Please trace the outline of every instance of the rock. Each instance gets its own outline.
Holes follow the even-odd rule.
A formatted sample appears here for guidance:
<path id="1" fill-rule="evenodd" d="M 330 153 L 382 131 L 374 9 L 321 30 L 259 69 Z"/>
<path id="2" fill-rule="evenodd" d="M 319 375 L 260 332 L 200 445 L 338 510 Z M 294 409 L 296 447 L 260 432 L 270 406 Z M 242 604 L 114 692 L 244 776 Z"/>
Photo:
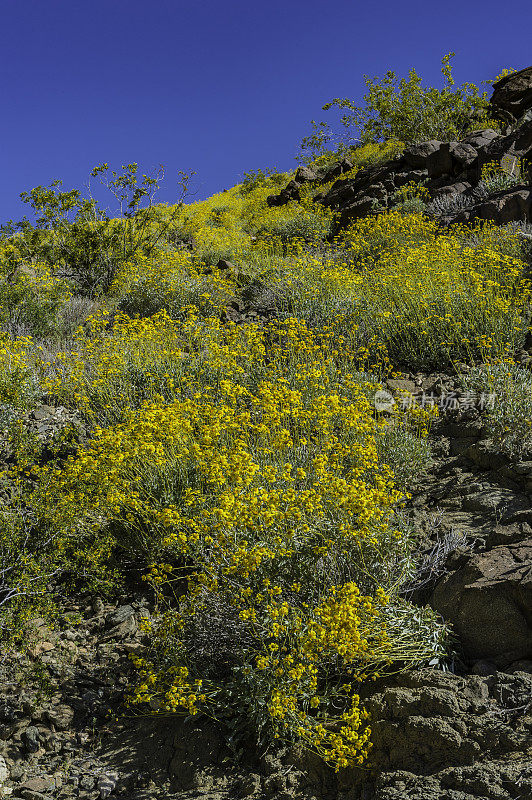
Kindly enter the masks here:
<path id="1" fill-rule="evenodd" d="M 455 169 L 469 167 L 477 160 L 477 150 L 471 144 L 461 141 L 463 142 L 450 142 L 448 146 L 450 154 L 453 160 Z"/>
<path id="2" fill-rule="evenodd" d="M 443 578 L 435 588 L 431 604 L 448 621 L 452 623 L 467 658 L 474 660 L 490 660 L 499 667 L 520 659 L 532 658 L 532 538 L 519 543 L 499 546 L 470 558 L 465 565 Z"/>
<path id="3" fill-rule="evenodd" d="M 493 93 L 490 99 L 489 112 L 494 118 L 505 122 L 519 119 L 532 105 L 532 66 L 506 76 L 496 82 L 493 86 Z"/>
<path id="4" fill-rule="evenodd" d="M 376 202 L 375 198 L 367 196 L 363 196 L 356 202 L 351 204 L 344 208 L 341 215 L 339 223 L 340 228 L 344 227 L 353 221 L 365 216 L 372 211 L 375 207 Z"/>
<path id="5" fill-rule="evenodd" d="M 433 198 L 437 197 L 446 196 L 457 194 L 461 194 L 468 190 L 472 188 L 470 183 L 464 181 L 450 184 L 449 184 L 433 190 L 431 194 Z"/>
<path id="6" fill-rule="evenodd" d="M 70 726 L 74 717 L 74 710 L 69 706 L 65 704 L 60 704 L 46 712 L 46 716 L 50 723 L 58 730 L 67 730 Z"/>
<path id="7" fill-rule="evenodd" d="M 38 800 L 44 794 L 55 791 L 56 785 L 54 778 L 50 776 L 42 776 L 29 779 L 20 784 L 19 791 L 26 800 Z"/>
<path id="8" fill-rule="evenodd" d="M 321 179 L 320 183 L 324 184 L 327 183 L 345 173 L 350 171 L 354 165 L 349 159 L 346 158 L 331 166 L 325 173 Z"/>
<path id="9" fill-rule="evenodd" d="M 226 278 L 236 277 L 238 270 L 235 264 L 228 260 L 224 259 L 220 259 L 216 264 L 216 268 L 223 273 Z"/>
<path id="10" fill-rule="evenodd" d="M 497 470 L 508 463 L 509 457 L 500 451 L 494 442 L 489 439 L 484 439 L 473 444 L 468 448 L 464 455 L 473 462 L 483 469 L 492 469 Z"/>
<path id="11" fill-rule="evenodd" d="M 24 744 L 26 749 L 29 753 L 33 753 L 38 751 L 40 747 L 39 732 L 38 727 L 30 725 L 22 732 L 21 739 Z"/>
<path id="12" fill-rule="evenodd" d="M 115 772 L 109 772 L 101 775 L 98 779 L 97 786 L 99 793 L 99 797 L 103 799 L 108 797 L 115 789 L 117 785 L 118 779 L 118 774 Z"/>
<path id="13" fill-rule="evenodd" d="M 5 722 L 13 722 L 17 715 L 18 709 L 18 705 L 13 699 L 8 698 L 0 700 L 0 721 Z"/>
<path id="14" fill-rule="evenodd" d="M 501 136 L 497 131 L 488 128 L 475 131 L 473 131 L 466 136 L 462 138 L 461 142 L 472 146 L 477 151 L 481 153 L 487 149 L 487 148 L 493 141 Z"/>
<path id="15" fill-rule="evenodd" d="M 99 616 L 103 614 L 104 608 L 104 603 L 101 597 L 93 597 L 92 604 L 92 610 L 95 615 Z"/>
<path id="16" fill-rule="evenodd" d="M 386 382 L 387 387 L 391 392 L 398 393 L 414 393 L 416 389 L 416 385 L 414 381 L 410 380 L 396 379 L 388 379 Z"/>
<path id="17" fill-rule="evenodd" d="M 504 136 L 500 136 L 493 140 L 484 151 L 479 159 L 479 165 L 491 161 L 496 161 L 501 162 L 503 158 L 508 157 L 519 159 L 529 159 L 532 149 L 532 121 L 528 121 L 519 126 L 517 129 Z"/>
<path id="18" fill-rule="evenodd" d="M 372 739 L 374 743 L 368 765 L 375 770 L 375 790 L 364 796 L 376 800 L 509 800 L 517 794 L 501 794 L 501 786 L 515 786 L 520 777 L 527 774 L 527 748 L 532 722 L 523 705 L 532 685 L 532 676 L 525 676 L 521 673 L 511 676 L 492 671 L 486 676 L 472 675 L 463 678 L 453 674 L 421 669 L 397 677 L 397 684 L 371 694 L 365 705 L 372 715 Z M 367 781 L 367 773 L 359 778 L 363 786 Z M 360 792 L 348 796 L 364 797 Z"/>
<path id="19" fill-rule="evenodd" d="M 411 171 L 393 173 L 392 177 L 390 180 L 394 188 L 399 188 L 410 183 L 419 183 L 429 176 L 427 170 L 409 170 Z M 369 194 L 373 194 L 373 186 L 365 192 Z"/>
<path id="20" fill-rule="evenodd" d="M 96 778 L 92 775 L 82 775 L 79 781 L 79 786 L 80 788 L 88 791 L 93 790 L 96 783 Z"/>
<path id="21" fill-rule="evenodd" d="M 442 142 L 435 140 L 430 140 L 412 145 L 404 150 L 403 157 L 407 164 L 411 167 L 415 169 L 425 168 L 428 159 L 432 154 L 437 152 L 441 146 Z"/>
<path id="22" fill-rule="evenodd" d="M 448 174 L 452 171 L 453 165 L 453 159 L 450 150 L 449 143 L 441 143 L 438 149 L 431 152 L 426 161 L 426 166 L 429 178 L 438 178 Z"/>
<path id="23" fill-rule="evenodd" d="M 429 178 L 440 178 L 446 175 L 459 172 L 473 165 L 477 159 L 477 151 L 472 145 L 466 142 L 451 141 L 451 142 L 440 143 L 438 150 L 432 150 L 425 163 Z"/>
<path id="24" fill-rule="evenodd" d="M 21 781 L 25 779 L 26 775 L 26 771 L 21 763 L 15 763 L 11 769 L 11 779 L 15 781 Z"/>
<path id="25" fill-rule="evenodd" d="M 0 787 L 4 784 L 9 777 L 9 772 L 6 761 L 3 755 L 0 755 Z"/>
<path id="26" fill-rule="evenodd" d="M 495 526 L 489 535 L 486 542 L 486 546 L 490 548 L 503 544 L 511 544 L 525 540 L 532 536 L 532 526 L 526 521 L 514 522 L 508 525 L 499 525 Z"/>
<path id="27" fill-rule="evenodd" d="M 294 177 L 294 181 L 299 184 L 303 184 L 309 182 L 316 181 L 317 177 L 316 173 L 308 167 L 304 166 L 300 166 L 297 170 Z"/>
<path id="28" fill-rule="evenodd" d="M 485 677 L 493 676 L 497 676 L 497 670 L 495 666 L 492 662 L 483 660 L 479 660 L 473 665 L 471 670 L 472 674 L 473 674 Z"/>
<path id="29" fill-rule="evenodd" d="M 517 512 L 526 510 L 529 504 L 526 498 L 517 494 L 513 491 L 495 486 L 486 487 L 482 486 L 479 489 L 473 490 L 463 497 L 462 506 L 464 510 L 490 517 L 499 520 L 505 520 L 509 518 Z"/>
<path id="30" fill-rule="evenodd" d="M 299 201 L 300 199 L 299 185 L 295 180 L 291 180 L 283 190 L 277 195 L 271 195 L 266 198 L 267 205 L 270 207 L 280 206 L 285 205 L 291 201 Z"/>
<path id="31" fill-rule="evenodd" d="M 135 612 L 134 608 L 130 604 L 121 606 L 113 612 L 109 614 L 106 620 L 107 624 L 111 627 L 119 625 L 125 622 L 134 616 Z"/>
<path id="32" fill-rule="evenodd" d="M 532 219 L 531 215 L 532 205 L 532 191 L 524 188 L 519 189 L 512 189 L 501 193 L 497 193 L 494 198 L 475 207 L 471 213 L 473 217 L 485 220 L 492 220 L 498 225 L 503 225 L 513 221 L 529 221 Z"/>

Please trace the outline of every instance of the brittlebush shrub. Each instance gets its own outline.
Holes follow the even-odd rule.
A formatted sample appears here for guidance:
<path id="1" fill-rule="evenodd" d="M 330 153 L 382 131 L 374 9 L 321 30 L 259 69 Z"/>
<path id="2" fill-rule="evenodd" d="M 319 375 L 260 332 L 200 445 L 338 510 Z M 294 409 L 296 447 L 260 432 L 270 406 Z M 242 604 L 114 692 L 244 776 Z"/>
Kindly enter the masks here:
<path id="1" fill-rule="evenodd" d="M 192 312 L 181 323 L 162 314 L 151 320 L 121 320 L 114 337 L 96 338 L 95 348 L 63 356 L 57 381 L 48 390 L 106 416 L 112 399 L 119 404 L 113 425 L 97 428 L 90 444 L 62 468 L 43 466 L 31 502 L 43 528 L 58 531 L 71 558 L 94 559 L 98 542 L 110 542 L 108 553 L 100 544 L 101 567 L 113 563 L 113 549 L 144 556 L 150 567 L 146 578 L 158 593 L 161 608 L 151 630 L 152 646 L 146 659 L 137 662 L 141 678 L 133 699 L 158 711 L 204 713 L 223 719 L 237 731 L 252 730 L 255 735 L 299 741 L 338 768 L 362 761 L 369 747 L 369 731 L 355 685 L 394 663 L 413 664 L 443 654 L 443 631 L 429 611 L 417 611 L 397 598 L 397 589 L 410 569 L 411 533 L 394 524 L 393 511 L 402 494 L 394 488 L 393 476 L 379 457 L 378 440 L 385 424 L 375 418 L 372 400 L 376 385 L 346 371 L 339 375 L 332 337 L 317 336 L 293 318 L 262 331 L 257 325 L 223 327 L 217 318 L 202 319 Z M 135 393 L 130 367 L 133 353 L 145 367 L 144 395 Z"/>
<path id="2" fill-rule="evenodd" d="M 448 368 L 458 361 L 472 361 L 507 357 L 523 339 L 526 329 L 522 314 L 530 289 L 530 282 L 523 277 L 525 262 L 507 252 L 516 252 L 510 233 L 495 236 L 489 224 L 475 230 L 456 227 L 444 234 L 422 215 L 394 212 L 356 222 L 339 240 L 337 250 L 325 251 L 318 257 L 303 251 L 278 279 L 285 288 L 292 311 L 318 329 L 330 320 L 344 344 L 374 366 L 379 363 L 412 369 Z"/>
<path id="3" fill-rule="evenodd" d="M 21 265 L 17 261 L 17 252 L 13 245 L 0 242 L 0 327 L 15 336 L 28 335 L 43 337 L 53 335 L 60 326 L 61 314 L 72 295 L 71 288 L 66 280 L 55 275 L 53 271 L 44 263 L 35 262 Z"/>
<path id="4" fill-rule="evenodd" d="M 35 345 L 30 337 L 11 338 L 7 333 L 0 333 L 0 425 L 5 425 L 5 418 L 9 418 L 10 412 L 18 412 L 27 409 L 35 398 L 38 388 L 38 362 Z"/>
<path id="5" fill-rule="evenodd" d="M 51 599 L 46 592 L 46 586 L 57 565 L 57 551 L 52 537 L 43 538 L 33 528 L 34 517 L 25 501 L 23 471 L 31 467 L 38 449 L 35 442 L 26 436 L 22 420 L 26 412 L 32 407 L 38 394 L 38 351 L 29 337 L 13 338 L 3 332 L 0 336 L 0 433 L 2 445 L 2 461 L 0 465 L 0 641 L 3 647 L 21 642 L 25 624 L 30 617 L 40 613 Z"/>
<path id="6" fill-rule="evenodd" d="M 131 316 L 150 316 L 164 309 L 172 317 L 183 315 L 188 307 L 194 306 L 207 316 L 224 309 L 236 290 L 235 284 L 220 271 L 215 270 L 209 275 L 204 274 L 205 270 L 194 264 L 191 254 L 186 252 L 169 252 L 161 251 L 151 256 L 137 256 L 134 260 L 123 265 L 111 287 L 111 294 L 118 299 L 118 308 Z"/>
<path id="7" fill-rule="evenodd" d="M 532 451 L 532 377 L 530 371 L 510 362 L 480 365 L 460 378 L 464 389 L 488 398 L 484 421 L 484 428 L 494 440 L 498 448 L 513 459 L 529 458 Z"/>

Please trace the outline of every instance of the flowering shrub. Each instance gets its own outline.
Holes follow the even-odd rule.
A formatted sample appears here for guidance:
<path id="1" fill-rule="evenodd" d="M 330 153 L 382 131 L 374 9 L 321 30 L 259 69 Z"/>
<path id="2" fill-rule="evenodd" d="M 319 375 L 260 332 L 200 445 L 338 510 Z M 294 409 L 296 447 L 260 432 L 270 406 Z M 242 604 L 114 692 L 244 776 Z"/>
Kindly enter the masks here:
<path id="1" fill-rule="evenodd" d="M 13 339 L 6 334 L 0 334 L 0 408 L 3 414 L 9 409 L 26 409 L 35 397 L 38 387 L 38 378 L 36 374 L 37 366 L 37 358 L 32 340 L 27 337 Z"/>
<path id="2" fill-rule="evenodd" d="M 401 506 L 412 478 L 428 464 L 430 413 L 426 408 L 378 412 L 373 401 L 382 377 L 398 367 L 441 370 L 463 360 L 488 362 L 492 370 L 522 342 L 527 326 L 523 312 L 530 299 L 519 238 L 490 224 L 441 230 L 423 213 L 409 213 L 426 199 L 408 185 L 395 198 L 401 210 L 359 220 L 333 242 L 326 241 L 332 215 L 311 203 L 308 187 L 301 190 L 301 201 L 270 209 L 265 202 L 274 180 L 253 177 L 247 183 L 202 202 L 150 213 L 149 252 L 141 248 L 116 262 L 106 292 L 78 307 L 83 323 L 67 341 L 40 344 L 4 333 L 0 350 L 0 400 L 12 429 L 13 465 L 1 484 L 6 511 L 0 523 L 0 614 L 5 621 L 16 602 L 11 586 L 42 588 L 46 576 L 61 574 L 62 587 L 121 594 L 127 564 L 129 581 L 142 576 L 156 601 L 156 612 L 146 630 L 151 646 L 137 663 L 139 679 L 130 699 L 157 712 L 204 713 L 224 721 L 235 735 L 299 742 L 339 769 L 363 761 L 371 744 L 359 683 L 387 672 L 445 657 L 446 630 L 430 609 L 414 607 L 399 592 L 415 578 L 416 530 L 404 522 Z M 64 405 L 83 418 L 87 436 L 73 448 L 47 452 L 46 464 L 24 439 L 24 413 L 39 394 L 49 404 Z M 67 312 L 69 285 L 31 258 L 21 269 L 22 294 L 12 301 L 21 314 L 31 296 L 46 309 L 58 339 L 64 329 L 53 317 Z M 262 289 L 276 299 L 268 316 L 228 319 L 230 310 L 240 313 Z M 371 144 L 354 151 L 353 170 L 381 156 L 388 146 Z M 6 249 L 6 287 L 17 284 Z M 216 269 L 220 257 L 232 259 L 236 269 Z M 509 413 L 529 415 L 523 398 Z"/>
<path id="3" fill-rule="evenodd" d="M 529 371 L 515 364 L 506 362 L 478 366 L 461 378 L 465 389 L 481 392 L 496 397 L 493 407 L 486 410 L 484 423 L 486 428 L 502 451 L 513 458 L 528 456 L 532 450 L 532 377 Z"/>
<path id="4" fill-rule="evenodd" d="M 350 100 L 337 98 L 323 106 L 324 111 L 336 106 L 345 111 L 341 121 L 348 134 L 353 127 L 363 143 L 396 139 L 406 143 L 435 139 L 443 140 L 460 139 L 471 129 L 497 125 L 488 118 L 488 100 L 486 92 L 480 94 L 478 87 L 471 83 L 466 83 L 456 88 L 452 73 L 451 59 L 456 55 L 450 52 L 442 58 L 441 72 L 444 78 L 444 85 L 441 90 L 434 87 L 424 88 L 415 68 L 410 69 L 408 79 L 397 80 L 395 72 L 389 70 L 381 80 L 365 76 L 365 82 L 368 92 L 364 97 L 365 107 L 358 107 Z"/>
<path id="5" fill-rule="evenodd" d="M 107 397 L 122 398 L 121 422 L 96 430 L 91 443 L 64 467 L 44 466 L 31 505 L 41 511 L 42 525 L 62 533 L 66 547 L 93 556 L 98 542 L 143 552 L 149 564 L 148 578 L 160 595 L 162 612 L 154 627 L 152 657 L 139 664 L 143 677 L 135 698 L 163 710 L 207 711 L 211 714 L 254 720 L 256 730 L 300 740 L 338 767 L 358 762 L 367 751 L 369 732 L 355 692 L 345 686 L 377 672 L 393 661 L 417 662 L 433 655 L 434 647 L 425 648 L 421 631 L 437 623 L 410 619 L 408 642 L 394 625 L 392 593 L 405 562 L 396 555 L 409 549 L 409 535 L 393 526 L 392 509 L 402 496 L 393 488 L 393 476 L 379 458 L 378 445 L 382 424 L 375 419 L 371 398 L 375 388 L 360 376 L 337 374 L 331 340 L 321 339 L 294 318 L 263 331 L 254 325 L 222 327 L 217 319 L 202 320 L 193 313 L 181 323 L 162 315 L 151 320 L 120 320 L 114 334 L 62 359 L 61 378 L 48 388 L 83 407 L 104 408 Z M 208 660 L 198 643 L 205 640 L 205 626 L 219 616 L 221 629 L 234 632 L 225 649 Z M 130 369 L 132 356 L 145 366 L 144 396 L 136 395 Z M 127 369 L 115 359 L 130 343 Z M 332 712 L 333 702 L 344 708 L 338 716 Z M 101 547 L 100 557 L 107 562 L 110 552 Z"/>
<path id="6" fill-rule="evenodd" d="M 477 244 L 464 242 L 466 231 L 456 228 L 447 234 L 439 233 L 434 223 L 419 215 L 394 212 L 357 222 L 342 239 L 343 249 L 339 256 L 311 257 L 307 254 L 293 260 L 292 267 L 283 274 L 283 285 L 293 287 L 289 297 L 294 313 L 318 326 L 328 319 L 350 343 L 350 347 L 371 365 L 380 363 L 413 369 L 429 369 L 464 361 L 505 356 L 513 351 L 525 335 L 526 325 L 522 318 L 523 304 L 530 293 L 530 282 L 523 278 L 524 262 L 504 252 L 504 239 L 490 241 L 489 226 L 479 230 Z"/>
<path id="7" fill-rule="evenodd" d="M 17 263 L 17 252 L 13 245 L 0 245 L 0 326 L 16 336 L 25 335 L 46 336 L 54 332 L 60 325 L 61 311 L 72 296 L 71 289 L 67 281 L 54 275 L 52 270 L 45 264 L 37 262 L 23 267 Z"/>
<path id="8" fill-rule="evenodd" d="M 119 299 L 119 307 L 129 315 L 150 316 L 164 309 L 172 316 L 176 317 L 183 313 L 189 306 L 193 305 L 207 315 L 225 308 L 230 298 L 234 295 L 235 285 L 220 272 L 215 270 L 208 275 L 194 264 L 190 253 L 182 251 L 175 252 L 160 252 L 151 256 L 137 256 L 135 260 L 124 264 L 115 279 L 111 287 L 111 293 Z"/>

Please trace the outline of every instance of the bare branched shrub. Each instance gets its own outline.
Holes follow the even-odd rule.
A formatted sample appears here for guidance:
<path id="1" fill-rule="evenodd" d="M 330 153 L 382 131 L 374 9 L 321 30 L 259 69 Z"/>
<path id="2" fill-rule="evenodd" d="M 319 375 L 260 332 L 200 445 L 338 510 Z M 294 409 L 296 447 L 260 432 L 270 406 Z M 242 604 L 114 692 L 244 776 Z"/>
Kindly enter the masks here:
<path id="1" fill-rule="evenodd" d="M 426 596 L 434 587 L 445 571 L 445 565 L 450 554 L 458 547 L 464 543 L 464 539 L 462 535 L 452 529 L 450 532 L 444 533 L 429 549 L 422 552 L 413 575 L 402 587 L 402 594 L 407 598 Z M 433 529 L 437 530 L 441 523 L 441 514 L 433 518 Z"/>

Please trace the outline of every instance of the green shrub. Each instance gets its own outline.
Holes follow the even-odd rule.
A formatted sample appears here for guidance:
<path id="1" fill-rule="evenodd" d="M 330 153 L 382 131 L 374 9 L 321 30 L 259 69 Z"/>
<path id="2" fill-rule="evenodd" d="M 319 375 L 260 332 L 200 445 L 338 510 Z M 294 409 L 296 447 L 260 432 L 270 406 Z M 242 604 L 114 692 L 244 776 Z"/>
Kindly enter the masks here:
<path id="1" fill-rule="evenodd" d="M 465 83 L 456 88 L 452 73 L 451 60 L 455 53 L 449 53 L 443 57 L 441 71 L 445 80 L 443 88 L 423 88 L 420 77 L 413 67 L 409 72 L 409 76 L 398 81 L 395 72 L 389 70 L 382 79 L 364 77 L 368 93 L 364 96 L 365 104 L 362 108 L 349 99 L 336 98 L 326 104 L 322 109 L 338 108 L 344 112 L 341 121 L 344 131 L 344 137 L 349 142 L 353 140 L 353 129 L 361 143 L 398 140 L 406 144 L 431 139 L 449 140 L 462 138 L 470 129 L 498 125 L 487 118 L 488 101 L 486 92 L 480 94 L 478 87 L 471 83 Z M 324 127 L 316 127 L 315 146 L 319 146 L 328 139 Z"/>
<path id="2" fill-rule="evenodd" d="M 35 226 L 26 219 L 16 225 L 11 222 L 2 227 L 3 239 L 18 251 L 18 264 L 26 264 L 36 261 L 46 264 L 57 276 L 69 278 L 75 282 L 78 293 L 92 297 L 108 291 L 120 266 L 138 254 L 150 254 L 178 218 L 190 176 L 180 172 L 181 201 L 168 212 L 154 205 L 154 198 L 164 174 L 162 167 L 155 176 L 137 176 L 138 164 L 132 163 L 124 166 L 122 175 L 110 170 L 105 163 L 92 169 L 91 177 L 98 177 L 115 199 L 117 206 L 118 219 L 109 217 L 92 197 L 83 198 L 79 190 L 61 191 L 62 181 L 56 180 L 48 187 L 39 186 L 21 194 L 21 199 L 30 206 L 35 217 Z"/>
<path id="3" fill-rule="evenodd" d="M 240 186 L 240 192 L 244 195 L 249 193 L 258 188 L 271 187 L 272 189 L 276 186 L 284 184 L 286 177 L 285 173 L 280 173 L 270 169 L 263 170 L 259 169 L 250 171 L 244 174 L 244 180 Z"/>
<path id="4" fill-rule="evenodd" d="M 295 213 L 290 209 L 282 207 L 287 210 L 273 217 L 272 221 L 267 221 L 258 232 L 258 236 L 266 234 L 279 240 L 283 243 L 287 243 L 293 240 L 298 240 L 306 242 L 314 242 L 324 239 L 330 231 L 330 218 L 318 211 L 298 207 Z"/>
<path id="5" fill-rule="evenodd" d="M 71 294 L 68 281 L 54 276 L 44 264 L 34 264 L 28 268 L 17 269 L 14 273 L 0 274 L 0 326 L 7 332 L 15 336 L 28 335 L 39 337 L 54 335 L 60 327 L 62 310 L 69 301 Z"/>

